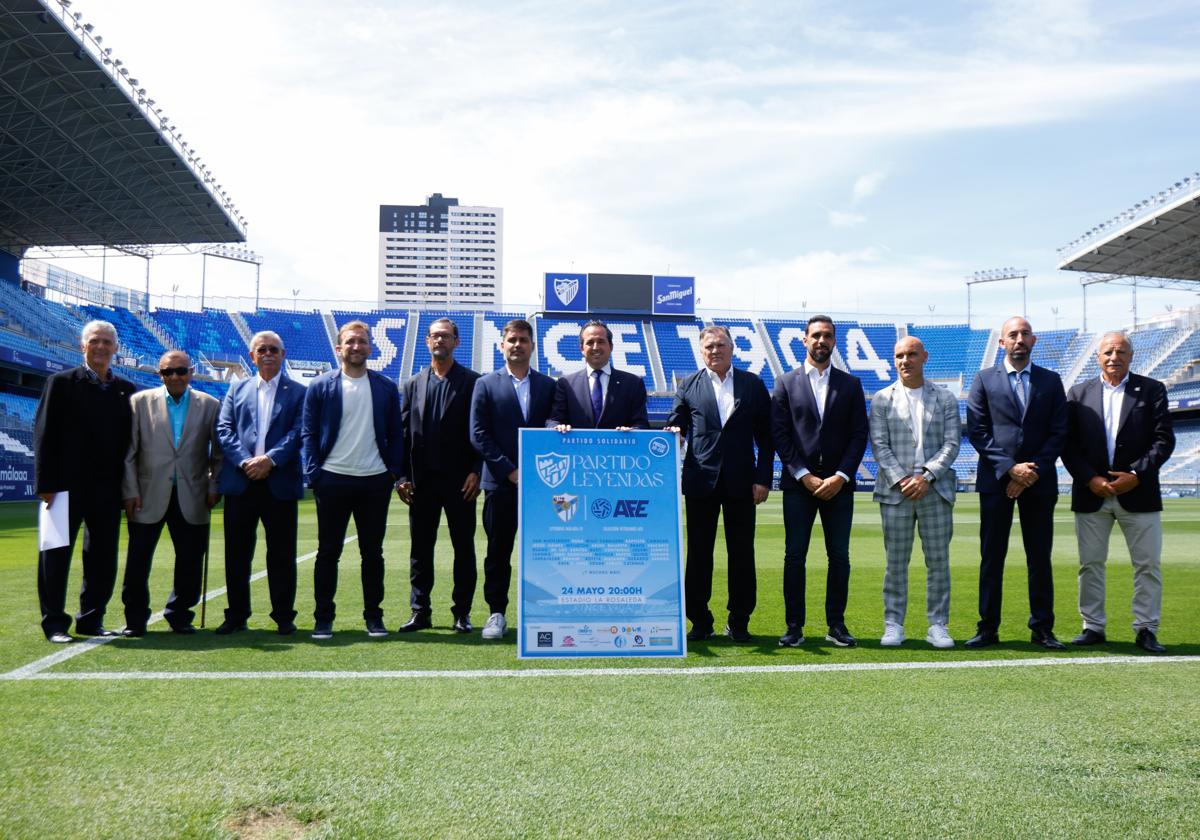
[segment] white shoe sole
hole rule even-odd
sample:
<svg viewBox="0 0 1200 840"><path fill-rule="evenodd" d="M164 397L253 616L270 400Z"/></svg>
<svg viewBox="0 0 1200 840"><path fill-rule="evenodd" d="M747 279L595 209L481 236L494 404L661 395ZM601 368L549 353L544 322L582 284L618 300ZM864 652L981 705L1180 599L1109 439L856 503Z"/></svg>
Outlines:
<svg viewBox="0 0 1200 840"><path fill-rule="evenodd" d="M896 639L880 640L881 646L890 647L900 647L906 639L902 637Z"/></svg>
<svg viewBox="0 0 1200 840"><path fill-rule="evenodd" d="M937 649L951 649L955 647L953 639L940 642L934 640L931 636L926 636L926 642Z"/></svg>
<svg viewBox="0 0 1200 840"><path fill-rule="evenodd" d="M368 636L371 638L383 638L388 636L391 632L386 630L381 632L379 631L368 631Z"/></svg>

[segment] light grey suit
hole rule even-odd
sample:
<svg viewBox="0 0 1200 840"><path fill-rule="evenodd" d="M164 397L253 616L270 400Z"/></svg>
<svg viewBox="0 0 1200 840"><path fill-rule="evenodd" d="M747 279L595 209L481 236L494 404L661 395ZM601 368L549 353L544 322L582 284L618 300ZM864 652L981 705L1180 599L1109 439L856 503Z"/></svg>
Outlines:
<svg viewBox="0 0 1200 840"><path fill-rule="evenodd" d="M907 607L908 571L914 540L914 523L919 531L927 569L927 612L930 625L948 623L950 586L949 567L949 545L952 534L952 508L955 499L956 477L952 465L960 450L961 428L957 401L951 392L926 381L920 393L923 415L921 452L917 454L913 422L904 386L898 381L873 395L870 413L870 441L878 472L873 498L880 503L886 555L884 586L884 621L903 626ZM913 474L914 461L923 467L932 491L917 502L904 497L897 485L903 479Z"/></svg>

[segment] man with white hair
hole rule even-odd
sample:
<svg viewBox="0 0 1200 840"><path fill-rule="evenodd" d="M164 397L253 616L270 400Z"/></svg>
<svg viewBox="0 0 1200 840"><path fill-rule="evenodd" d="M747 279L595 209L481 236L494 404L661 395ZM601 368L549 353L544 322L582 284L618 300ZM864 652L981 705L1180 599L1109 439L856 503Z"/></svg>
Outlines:
<svg viewBox="0 0 1200 840"><path fill-rule="evenodd" d="M121 506L121 485L131 428L130 398L136 389L132 382L116 375L110 367L118 342L116 329L110 322L95 320L84 325L80 339L83 364L48 377L36 412L34 436L36 493L48 507L59 493L68 492L68 545L39 552L38 587L43 632L49 641L59 644L72 642L70 616L64 611L70 565L80 524L85 525L80 609L74 620L77 634L108 637L116 634L103 626L103 618L115 585Z"/></svg>

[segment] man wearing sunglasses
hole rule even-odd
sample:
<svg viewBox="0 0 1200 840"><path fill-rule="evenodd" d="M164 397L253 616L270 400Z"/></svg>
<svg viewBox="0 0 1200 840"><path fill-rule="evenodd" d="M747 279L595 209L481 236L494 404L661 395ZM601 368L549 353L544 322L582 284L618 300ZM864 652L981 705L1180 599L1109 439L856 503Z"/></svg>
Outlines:
<svg viewBox="0 0 1200 840"><path fill-rule="evenodd" d="M180 350L169 350L159 360L159 372L165 387L135 393L130 400L133 415L129 448L125 458L122 496L128 525L129 539L122 595L126 620L125 637L144 636L151 611L148 581L154 552L165 524L170 534L176 560L172 590L163 613L174 633L194 634L193 609L201 595L202 563L208 540L210 511L219 499L217 480L223 458L215 429L221 403L213 397L190 387L193 369L189 355Z"/></svg>
<svg viewBox="0 0 1200 840"><path fill-rule="evenodd" d="M263 524L267 544L266 565L273 618L281 635L294 634L298 500L304 495L300 459L300 433L305 389L282 372L285 350L281 337L270 330L254 334L249 348L258 373L231 386L221 407L217 430L225 459L220 474L219 491L226 496L224 514L225 560L228 603L224 621L215 632L224 635L245 630L251 611L249 580L259 521Z"/></svg>

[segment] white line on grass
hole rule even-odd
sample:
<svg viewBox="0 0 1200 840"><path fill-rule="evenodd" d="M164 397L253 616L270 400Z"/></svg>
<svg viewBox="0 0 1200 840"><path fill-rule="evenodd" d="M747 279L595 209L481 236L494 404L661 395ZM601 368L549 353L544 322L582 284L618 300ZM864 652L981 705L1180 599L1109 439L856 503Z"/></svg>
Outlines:
<svg viewBox="0 0 1200 840"><path fill-rule="evenodd" d="M0 674L0 679L17 680L31 678L51 667L113 641L120 636L91 637L63 647L55 652L5 674ZM225 594L227 590L226 585L206 592L204 600L210 600ZM160 611L153 614L147 621L148 626L164 619L164 613ZM265 568L248 578L251 583L266 576L267 572ZM297 558L296 565L316 556L315 551ZM344 545L357 539L357 534L345 538Z"/></svg>
<svg viewBox="0 0 1200 840"><path fill-rule="evenodd" d="M1162 656L1154 657L1113 655L1080 657L904 662L876 662L820 664L760 665L748 666L544 668L516 669L349 671L190 671L38 673L18 677L16 671L0 676L0 680L25 679L68 681L95 680L129 681L317 679L371 680L376 679L474 679L507 678L694 676L865 671L937 670L1107 665L1147 665L1200 663L1200 656Z"/></svg>

